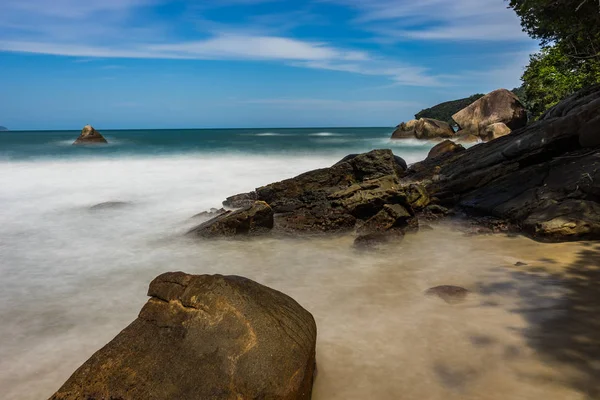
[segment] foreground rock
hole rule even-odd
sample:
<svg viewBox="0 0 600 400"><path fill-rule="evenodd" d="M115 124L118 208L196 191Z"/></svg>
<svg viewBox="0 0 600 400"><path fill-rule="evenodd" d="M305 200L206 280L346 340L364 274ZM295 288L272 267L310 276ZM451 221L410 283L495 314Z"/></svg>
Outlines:
<svg viewBox="0 0 600 400"><path fill-rule="evenodd" d="M446 122L428 118L422 118L418 120L412 120L406 123L403 123L399 125L392 135L392 139L412 138L423 139L450 138L455 135L453 128Z"/></svg>
<svg viewBox="0 0 600 400"><path fill-rule="evenodd" d="M469 293L467 289L457 286L447 285L442 285L431 288L425 291L425 295L430 296L434 296L438 297L443 300L447 303L452 304L460 303L466 299Z"/></svg>
<svg viewBox="0 0 600 400"><path fill-rule="evenodd" d="M208 221L192 229L188 234L194 236L207 238L224 237L232 237L242 235L255 235L262 234L271 230L274 222L273 211L269 205L261 201L256 201L251 205L236 211L227 211Z"/></svg>
<svg viewBox="0 0 600 400"><path fill-rule="evenodd" d="M315 367L316 326L312 315L292 299L284 294L244 278L235 276L206 275L196 276L179 272L162 274L151 283L148 294L151 298L142 309L137 319L81 366L53 396L51 400L110 399L128 400L255 399L310 400Z"/></svg>
<svg viewBox="0 0 600 400"><path fill-rule="evenodd" d="M460 126L457 135L469 134L487 140L490 134L486 129L491 125L498 123L503 123L510 131L524 127L527 123L527 114L524 107L516 96L511 92L505 89L498 89L482 97L452 116L452 119ZM497 127L491 131L499 132L499 128Z"/></svg>
<svg viewBox="0 0 600 400"><path fill-rule="evenodd" d="M83 129L80 136L75 140L74 145L83 144L97 144L108 143L104 137L90 125L86 125Z"/></svg>
<svg viewBox="0 0 600 400"><path fill-rule="evenodd" d="M222 204L226 207L233 208L242 208L247 207L253 204L257 199L256 192L250 192L248 193L244 193L228 197Z"/></svg>
<svg viewBox="0 0 600 400"><path fill-rule="evenodd" d="M600 147L600 85L584 90L558 104L555 108L549 110L541 120L490 142L477 145L464 151L452 154L443 159L428 159L411 167L402 183L417 182L423 184L431 195L437 197L443 205L459 208L473 215L494 216L538 239L560 241L600 238Z"/></svg>

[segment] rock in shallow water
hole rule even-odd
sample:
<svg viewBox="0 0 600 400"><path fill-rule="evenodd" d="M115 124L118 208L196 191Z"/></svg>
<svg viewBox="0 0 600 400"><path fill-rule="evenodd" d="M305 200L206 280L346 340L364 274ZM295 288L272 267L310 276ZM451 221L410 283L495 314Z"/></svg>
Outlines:
<svg viewBox="0 0 600 400"><path fill-rule="evenodd" d="M457 286L447 285L436 286L425 291L425 295L430 296L436 296L443 300L447 303L452 304L461 302L465 300L469 293L467 289Z"/></svg>
<svg viewBox="0 0 600 400"><path fill-rule="evenodd" d="M264 233L269 231L273 228L274 220L274 216L273 211L267 203L260 201L256 201L251 205L236 211L228 211L194 228L188 232L188 235L207 238L222 237L232 237L242 235L255 235Z"/></svg>
<svg viewBox="0 0 600 400"><path fill-rule="evenodd" d="M90 210L96 211L101 210L115 209L119 209L127 207L132 205L133 204L129 202L115 201L108 201L110 202L105 202L97 204L91 207L90 206Z"/></svg>
<svg viewBox="0 0 600 400"><path fill-rule="evenodd" d="M117 399L122 400L262 399L310 400L315 369L316 326L312 315L292 299L284 294L242 277L213 275L192 275L179 272L160 275L150 285L148 294L151 298L142 309L137 319L81 366L49 400Z"/></svg>

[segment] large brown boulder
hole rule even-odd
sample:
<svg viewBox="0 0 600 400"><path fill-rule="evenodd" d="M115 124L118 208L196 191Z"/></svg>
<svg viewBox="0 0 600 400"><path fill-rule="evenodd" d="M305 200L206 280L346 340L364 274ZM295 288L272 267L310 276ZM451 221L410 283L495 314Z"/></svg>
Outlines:
<svg viewBox="0 0 600 400"><path fill-rule="evenodd" d="M485 139L486 133L485 129L490 125L497 123L504 123L509 129L514 130L524 127L527 123L527 114L524 107L516 96L511 92L505 89L498 89L482 97L452 116L453 119L458 125L460 129L457 134L469 134L481 137Z"/></svg>
<svg viewBox="0 0 600 400"><path fill-rule="evenodd" d="M230 237L242 235L253 235L265 233L272 229L274 222L273 211L267 203L260 201L256 201L251 205L236 211L227 211L208 221L192 229L188 234L194 236L206 238L225 237Z"/></svg>
<svg viewBox="0 0 600 400"><path fill-rule="evenodd" d="M397 126L391 137L393 139L397 139L414 138L416 137L415 132L416 125L418 124L418 120L411 120L407 122L403 122Z"/></svg>
<svg viewBox="0 0 600 400"><path fill-rule="evenodd" d="M427 157L429 159L437 158L449 153L454 153L466 150L461 144L457 144L450 140L445 140L439 143L430 150Z"/></svg>
<svg viewBox="0 0 600 400"><path fill-rule="evenodd" d="M83 144L100 144L104 143L104 144L108 143L106 139L97 131L90 125L86 125L83 129L80 136L75 140L74 145Z"/></svg>
<svg viewBox="0 0 600 400"><path fill-rule="evenodd" d="M162 274L151 283L148 293L151 297L141 311L137 319L82 365L49 400L111 399L128 400L257 399L310 400L315 369L316 326L312 315L291 298L282 293L242 277L213 275L190 275L180 272Z"/></svg>
<svg viewBox="0 0 600 400"><path fill-rule="evenodd" d="M401 183L417 182L426 187L428 193L439 200L442 205L458 208L472 215L493 217L540 240L564 241L590 239L600 239L600 154L600 143L592 140L595 136L593 127L600 119L600 85L587 89L565 100L549 111L541 120L489 142L480 144L442 159L425 160L410 167Z"/></svg>
<svg viewBox="0 0 600 400"><path fill-rule="evenodd" d="M510 134L511 130L507 125L501 122L499 122L486 126L483 135L483 139L486 141L490 141L506 135Z"/></svg>
<svg viewBox="0 0 600 400"><path fill-rule="evenodd" d="M451 126L446 122L428 118L422 118L418 120L412 120L406 123L401 123L392 135L392 139L410 138L425 139L448 138L454 137L455 133Z"/></svg>

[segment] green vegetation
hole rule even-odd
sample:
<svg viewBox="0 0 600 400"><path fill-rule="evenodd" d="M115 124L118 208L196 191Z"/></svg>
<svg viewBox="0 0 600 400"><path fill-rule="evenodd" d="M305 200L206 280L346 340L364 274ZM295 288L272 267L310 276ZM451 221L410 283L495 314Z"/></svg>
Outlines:
<svg viewBox="0 0 600 400"><path fill-rule="evenodd" d="M447 122L452 125L456 125L451 116L466 107L484 95L482 94L475 94L470 97L446 102L437 105L430 108L424 109L415 114L415 119L426 118L430 118Z"/></svg>
<svg viewBox="0 0 600 400"><path fill-rule="evenodd" d="M541 40L542 50L531 56L529 65L522 76L524 92L524 100L534 120L546 110L581 88L600 82L600 3L595 0L510 0L509 5L520 17L524 29L531 37Z"/></svg>

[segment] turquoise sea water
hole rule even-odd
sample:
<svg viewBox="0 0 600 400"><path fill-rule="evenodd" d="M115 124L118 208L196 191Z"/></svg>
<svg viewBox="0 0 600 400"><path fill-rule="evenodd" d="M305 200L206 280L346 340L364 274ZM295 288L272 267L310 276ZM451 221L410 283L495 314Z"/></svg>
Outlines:
<svg viewBox="0 0 600 400"><path fill-rule="evenodd" d="M0 160L28 160L40 158L75 158L83 156L103 157L169 155L197 153L228 153L271 154L292 153L301 154L312 153L339 155L366 151L377 148L392 148L396 154L411 159L421 156L430 148L432 144L406 140L392 142L389 138L394 128L377 127L373 128L317 128L283 129L276 128L262 129L200 129L178 130L111 130L101 131L110 144L103 146L70 146L78 135L79 131L18 131L0 132Z"/></svg>

